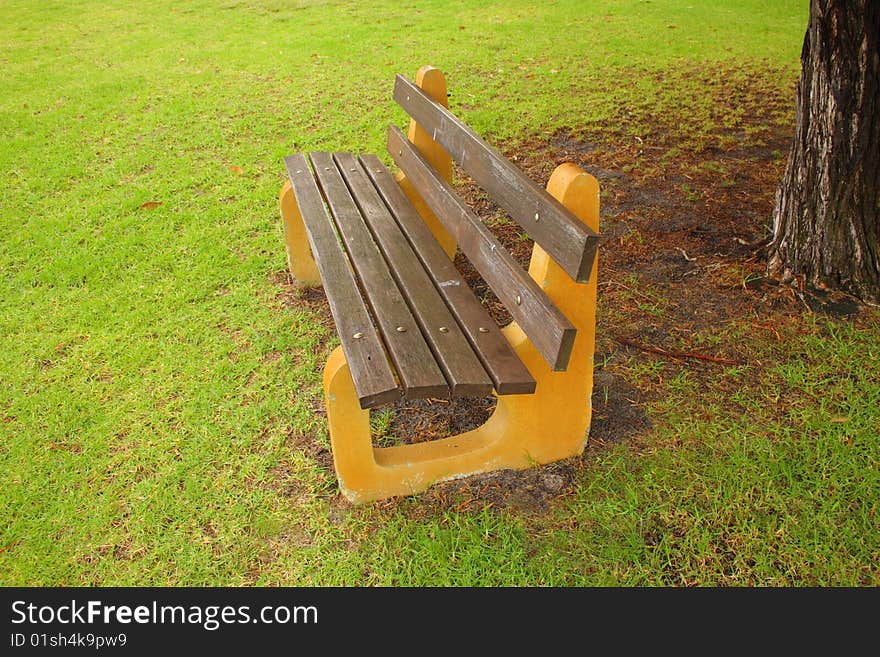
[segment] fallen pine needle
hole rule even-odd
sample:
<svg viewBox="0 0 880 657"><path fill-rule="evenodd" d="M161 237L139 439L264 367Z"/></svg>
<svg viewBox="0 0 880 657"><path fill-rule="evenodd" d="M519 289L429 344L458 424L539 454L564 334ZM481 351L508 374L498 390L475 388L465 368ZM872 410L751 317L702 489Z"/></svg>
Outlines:
<svg viewBox="0 0 880 657"><path fill-rule="evenodd" d="M689 257L685 250L683 248L677 247L676 248L687 262L693 262L697 260L697 258L695 257Z"/></svg>
<svg viewBox="0 0 880 657"><path fill-rule="evenodd" d="M642 344L626 338L615 338L616 341L622 344L636 348L640 350L652 353L675 359L682 359L687 358L733 366L742 365L738 361L696 353L665 350L654 346Z"/></svg>
<svg viewBox="0 0 880 657"><path fill-rule="evenodd" d="M767 325L756 323L752 323L755 327L771 331L775 336L777 340L781 341L781 337L778 331L774 327Z"/></svg>
<svg viewBox="0 0 880 657"><path fill-rule="evenodd" d="M598 284L601 287L613 285L624 289L631 292L652 303L656 303L656 300L636 290L631 287L617 281L613 280L608 280Z"/></svg>

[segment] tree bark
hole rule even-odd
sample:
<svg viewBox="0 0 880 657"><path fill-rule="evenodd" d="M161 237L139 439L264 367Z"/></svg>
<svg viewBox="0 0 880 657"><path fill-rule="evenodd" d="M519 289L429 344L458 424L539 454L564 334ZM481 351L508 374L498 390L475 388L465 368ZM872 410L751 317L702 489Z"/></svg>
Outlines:
<svg viewBox="0 0 880 657"><path fill-rule="evenodd" d="M880 0L811 0L809 22L801 56L802 69L796 100L796 132L783 178L778 190L773 215L773 237L769 246L768 273L777 278L812 288L842 290L868 301L880 301L880 271L877 266L880 249Z"/></svg>

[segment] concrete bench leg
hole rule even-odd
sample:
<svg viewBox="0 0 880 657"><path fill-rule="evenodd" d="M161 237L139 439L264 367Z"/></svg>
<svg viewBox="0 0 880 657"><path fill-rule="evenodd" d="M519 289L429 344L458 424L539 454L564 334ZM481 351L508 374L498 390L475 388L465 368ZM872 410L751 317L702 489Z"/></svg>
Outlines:
<svg viewBox="0 0 880 657"><path fill-rule="evenodd" d="M522 469L580 454L584 449L590 424L595 326L597 264L593 269L589 283L576 284L539 246L534 246L529 273L578 330L569 365L565 372L553 372L516 323L504 328L505 335L538 383L534 395L499 396L497 407L486 423L477 429L442 440L388 448L374 448L371 443L369 412L361 409L341 347L331 353L324 371L325 398L335 468L342 493L350 500L357 503L420 492L437 482L500 469ZM572 164L563 164L555 170L547 186L549 192L598 233L599 189L596 179Z"/></svg>
<svg viewBox="0 0 880 657"><path fill-rule="evenodd" d="M322 285L317 267L313 258L301 214L290 182L286 181L279 192L279 203L283 222L288 268L297 284L302 287L318 287Z"/></svg>

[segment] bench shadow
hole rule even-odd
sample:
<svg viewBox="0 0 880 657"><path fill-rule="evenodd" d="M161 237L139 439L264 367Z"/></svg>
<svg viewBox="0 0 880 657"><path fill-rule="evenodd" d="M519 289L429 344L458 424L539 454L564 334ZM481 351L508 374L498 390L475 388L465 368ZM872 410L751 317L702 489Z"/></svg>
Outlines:
<svg viewBox="0 0 880 657"><path fill-rule="evenodd" d="M643 396L640 391L617 375L598 369L594 372L594 387L592 397L592 422L584 455L522 470L502 470L439 483L416 497L417 503L435 511L477 512L486 509L512 509L523 512L541 513L547 510L554 500L573 494L579 473L589 466L589 453L629 439L635 434L650 428L651 424L642 404ZM476 428L488 418L495 406L494 397L482 398L407 400L393 404L378 412L390 416L386 421L374 423L374 444L380 447L439 439ZM379 504L393 506L397 503L392 500Z"/></svg>
<svg viewBox="0 0 880 657"><path fill-rule="evenodd" d="M584 455L522 470L502 470L439 483L427 491L412 497L417 506L406 505L413 513L419 505L425 507L417 513L435 513L439 511L476 512L486 509L513 509L521 512L542 513L556 500L573 494L579 473L589 467L590 454L622 442L652 426L642 404L643 396L639 390L618 376L596 369L592 399L592 422ZM387 419L373 423L373 445L380 447L436 440L474 429L486 421L497 403L494 397L406 400L385 406L371 413L372 420L385 415ZM334 508L351 506L337 491L332 455L316 434L297 433L290 447L306 455L325 476L327 496L332 498ZM382 508L393 508L400 503L399 497L375 503ZM315 413L324 416L323 403L316 403Z"/></svg>

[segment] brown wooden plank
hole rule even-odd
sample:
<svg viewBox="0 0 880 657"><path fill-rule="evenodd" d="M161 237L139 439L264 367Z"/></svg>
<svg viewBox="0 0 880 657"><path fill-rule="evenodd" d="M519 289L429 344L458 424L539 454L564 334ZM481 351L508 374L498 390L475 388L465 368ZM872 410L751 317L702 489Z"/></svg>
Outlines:
<svg viewBox="0 0 880 657"><path fill-rule="evenodd" d="M367 225L370 229L400 290L450 385L453 396L476 396L492 394L493 384L443 300L421 262L370 181L356 157L350 153L335 153L333 157Z"/></svg>
<svg viewBox="0 0 880 657"><path fill-rule="evenodd" d="M314 152L309 154L319 183L346 248L351 263L361 284L361 288L375 319L406 396L411 398L446 397L450 395L449 386L392 276L386 263L364 222L363 218L330 154Z"/></svg>
<svg viewBox="0 0 880 657"><path fill-rule="evenodd" d="M572 349L576 330L530 276L523 270L443 178L435 172L397 127L391 126L389 130L388 147L392 156L408 178L416 187L428 205L511 314L552 368L558 371L566 368Z"/></svg>
<svg viewBox="0 0 880 657"><path fill-rule="evenodd" d="M598 236L560 203L443 106L436 102L405 77L397 75L393 95L398 104L440 144L444 147L458 164L473 177L514 220L576 281L585 282L589 280L599 241Z"/></svg>
<svg viewBox="0 0 880 657"><path fill-rule="evenodd" d="M497 394L532 394L535 390L535 381L453 264L384 164L375 155L362 155L360 159L367 173L429 275L458 322L491 378Z"/></svg>
<svg viewBox="0 0 880 657"><path fill-rule="evenodd" d="M285 163L311 248L354 383L361 407L366 408L400 398L401 393L378 333L372 322L342 247L338 240L315 180L304 155L300 154L284 158Z"/></svg>

